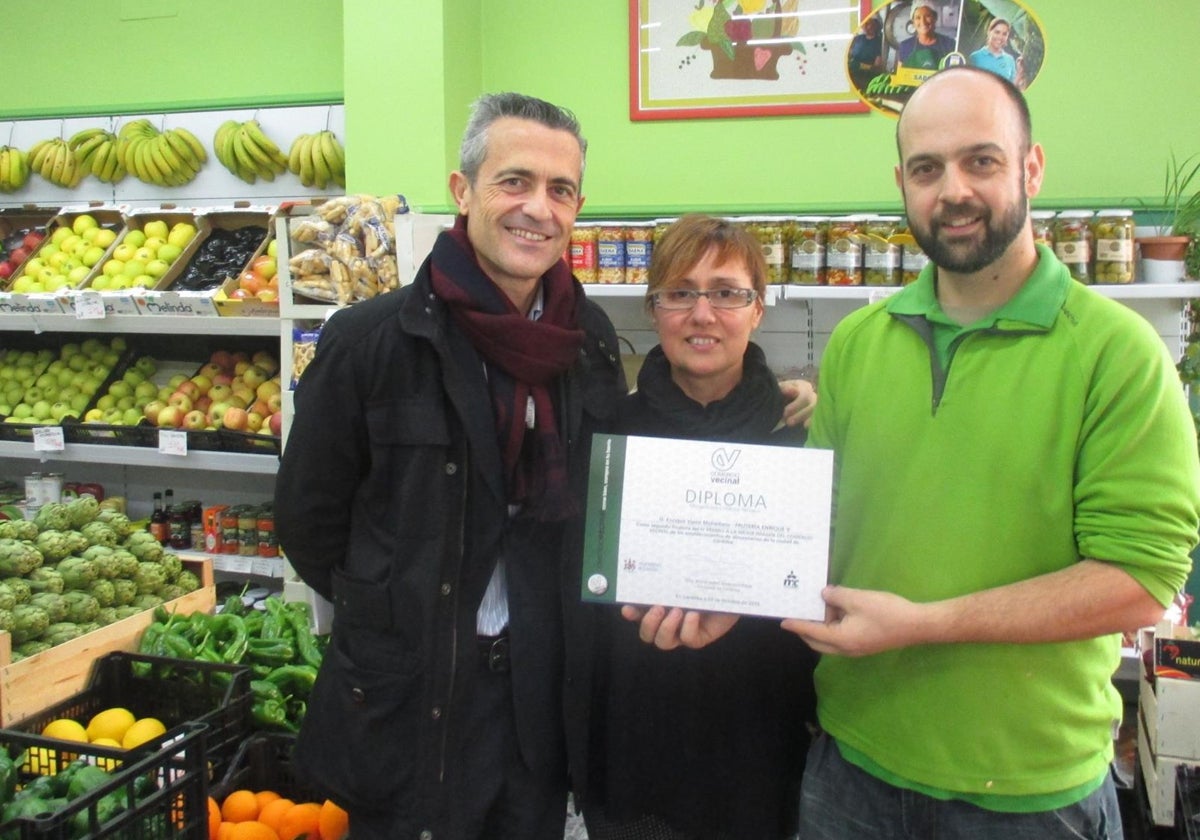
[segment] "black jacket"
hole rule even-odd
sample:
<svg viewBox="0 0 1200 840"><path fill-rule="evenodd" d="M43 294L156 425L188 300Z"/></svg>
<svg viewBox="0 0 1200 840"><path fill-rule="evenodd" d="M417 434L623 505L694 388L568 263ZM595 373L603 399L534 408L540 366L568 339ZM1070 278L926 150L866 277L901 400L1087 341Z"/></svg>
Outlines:
<svg viewBox="0 0 1200 840"><path fill-rule="evenodd" d="M296 410L277 479L275 507L277 533L289 561L306 583L336 605L331 643L312 694L296 755L305 776L345 807L396 812L404 823L442 837L443 812L467 792L446 790L442 780L454 753L456 708L471 689L467 657L476 657L476 612L498 556L505 556L509 593L512 674L517 730L526 764L548 778L566 776L563 709L564 610L578 609L577 574L565 570L561 526L510 520L505 502L500 459L482 364L430 287L426 265L412 285L340 311L326 323L317 351L296 392ZM615 331L600 307L585 301L579 318L587 336L577 364L557 383L556 408L576 480L581 482L592 425L605 419L625 390Z"/></svg>

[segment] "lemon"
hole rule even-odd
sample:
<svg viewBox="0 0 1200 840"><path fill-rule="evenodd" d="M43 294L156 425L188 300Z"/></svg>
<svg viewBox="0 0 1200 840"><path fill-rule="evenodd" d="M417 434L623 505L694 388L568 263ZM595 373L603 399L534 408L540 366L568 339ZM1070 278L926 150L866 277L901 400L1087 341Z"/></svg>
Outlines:
<svg viewBox="0 0 1200 840"><path fill-rule="evenodd" d="M126 732L136 720L135 715L127 709L120 707L112 707L99 712L92 717L86 728L87 737L89 741L96 742L101 739L106 739L115 741L118 747Z"/></svg>
<svg viewBox="0 0 1200 840"><path fill-rule="evenodd" d="M100 756L96 756L95 761L96 765L102 769L111 772L119 769L121 763L118 759ZM116 739L105 737L102 737L91 740L93 745L106 747L116 749L122 749L122 744Z"/></svg>
<svg viewBox="0 0 1200 840"><path fill-rule="evenodd" d="M42 730L42 736L61 740L87 742L88 738L85 728L75 720L64 718L50 721Z"/></svg>
<svg viewBox="0 0 1200 840"><path fill-rule="evenodd" d="M165 733L166 729L163 723L156 718L148 717L138 719L127 729L121 741L121 746L125 749L131 749L155 738Z"/></svg>

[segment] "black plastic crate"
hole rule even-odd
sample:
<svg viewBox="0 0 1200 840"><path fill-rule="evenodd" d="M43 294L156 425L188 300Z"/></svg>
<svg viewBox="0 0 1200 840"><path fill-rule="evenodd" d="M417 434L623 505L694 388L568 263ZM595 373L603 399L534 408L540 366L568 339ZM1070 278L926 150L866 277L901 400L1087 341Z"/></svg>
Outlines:
<svg viewBox="0 0 1200 840"><path fill-rule="evenodd" d="M168 838L207 839L207 791L205 737L208 726L191 722L169 731L155 746L126 752L88 744L59 741L13 730L0 730L0 747L14 760L25 754L26 760L18 767L17 782L22 787L43 777L43 769L61 769L79 757L107 768L111 779L53 811L17 818L0 825L0 836L6 840L70 840L77 837L140 840ZM103 819L102 802L109 794L122 790L133 805Z"/></svg>
<svg viewBox="0 0 1200 840"><path fill-rule="evenodd" d="M235 453L281 455L281 438L268 434L259 434L222 428L217 430L221 438L223 451Z"/></svg>
<svg viewBox="0 0 1200 840"><path fill-rule="evenodd" d="M115 706L127 707L137 718L152 717L159 719L168 729L188 722L207 724L205 746L213 780L221 778L250 731L251 673L249 667L117 651L99 658L93 663L87 689L13 725L14 729L37 735L52 720L69 717L84 725L97 712Z"/></svg>
<svg viewBox="0 0 1200 840"><path fill-rule="evenodd" d="M270 789L296 802L309 801L320 803L325 797L307 783L305 779L298 773L293 760L296 739L294 735L287 733L257 733L244 742L222 779L213 782L209 792L219 803L231 792L241 789L256 791Z"/></svg>
<svg viewBox="0 0 1200 840"><path fill-rule="evenodd" d="M1182 765L1177 768L1175 822L1176 834L1178 838L1189 840L1200 840L1200 766Z"/></svg>

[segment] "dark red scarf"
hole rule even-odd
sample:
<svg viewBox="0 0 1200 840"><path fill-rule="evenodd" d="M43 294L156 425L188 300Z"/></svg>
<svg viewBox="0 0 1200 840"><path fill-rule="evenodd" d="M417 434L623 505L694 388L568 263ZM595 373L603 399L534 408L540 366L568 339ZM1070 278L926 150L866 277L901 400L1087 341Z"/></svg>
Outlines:
<svg viewBox="0 0 1200 840"><path fill-rule="evenodd" d="M545 520L560 520L577 511L569 493L565 448L559 433L550 387L577 359L585 336L577 321L584 293L564 260L557 261L542 277L543 314L534 322L516 308L508 297L479 267L466 231L466 217L458 216L452 229L438 236L430 256L432 290L446 303L454 320L486 365L509 503L522 506L522 514ZM534 428L526 429L526 406L531 397L536 414Z"/></svg>

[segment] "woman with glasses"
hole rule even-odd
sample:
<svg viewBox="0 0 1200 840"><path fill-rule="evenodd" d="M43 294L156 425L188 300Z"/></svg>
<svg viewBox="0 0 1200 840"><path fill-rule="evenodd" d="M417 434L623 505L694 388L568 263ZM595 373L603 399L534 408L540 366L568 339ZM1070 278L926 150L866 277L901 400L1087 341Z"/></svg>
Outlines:
<svg viewBox="0 0 1200 840"><path fill-rule="evenodd" d="M780 629L778 620L743 617L723 639L701 650L663 651L639 641L637 625L610 611L602 622L593 690L591 760L584 814L591 840L709 839L778 840L795 834L799 785L809 738L807 722L816 718L811 674L817 656ZM671 226L654 246L645 303L660 340L641 366L636 389L619 407L617 434L800 446L806 430L780 426L784 397L761 349L750 340L764 313L766 265L756 238L735 223L703 215L687 215Z"/></svg>

